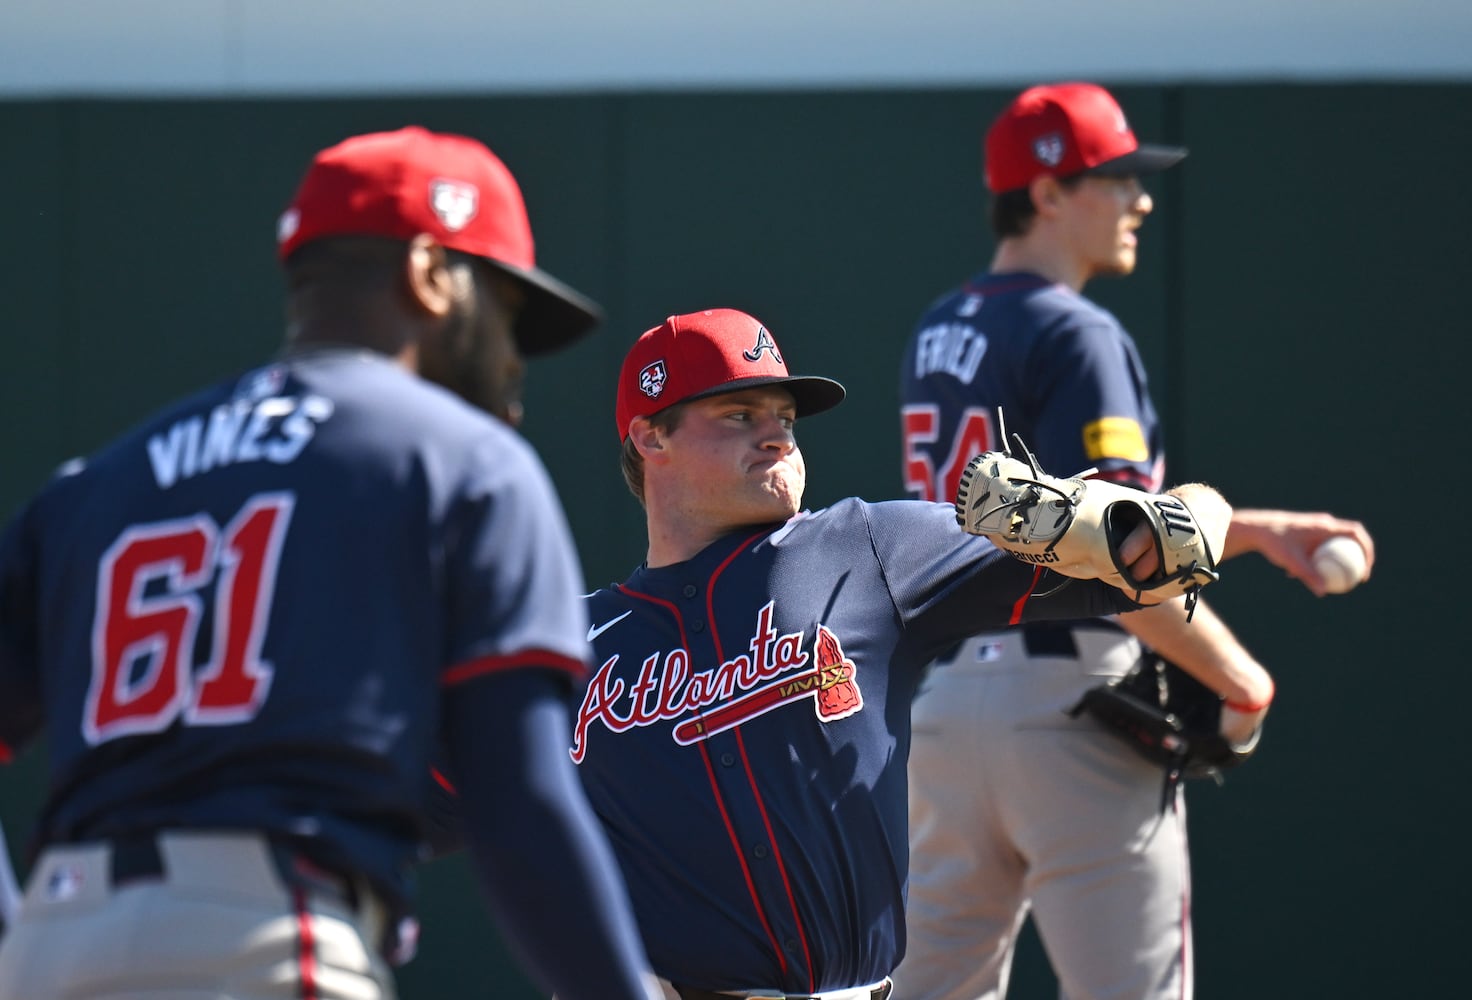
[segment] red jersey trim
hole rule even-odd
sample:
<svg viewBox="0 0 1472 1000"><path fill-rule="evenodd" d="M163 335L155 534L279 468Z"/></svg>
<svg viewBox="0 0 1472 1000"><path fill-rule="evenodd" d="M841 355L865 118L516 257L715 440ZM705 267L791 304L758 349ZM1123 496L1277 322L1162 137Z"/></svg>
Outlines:
<svg viewBox="0 0 1472 1000"><path fill-rule="evenodd" d="M13 753L10 747L3 742L0 742L0 764L9 764L13 759Z"/></svg>
<svg viewBox="0 0 1472 1000"><path fill-rule="evenodd" d="M530 649L511 654L486 656L451 667L444 672L441 679L441 686L453 686L489 674L512 669L539 667L563 671L579 679L587 675L586 665L581 660L562 654L540 649Z"/></svg>
<svg viewBox="0 0 1472 1000"><path fill-rule="evenodd" d="M709 752L708 742L703 740L698 745L702 760L711 786L712 796L719 813L758 919L777 959L782 976L787 974L787 962L764 908L745 855L745 851L737 835L724 798L721 793Z"/></svg>
<svg viewBox="0 0 1472 1000"><path fill-rule="evenodd" d="M1043 567L1035 567L1032 581L1027 589L1014 605L1009 621L1009 625L1015 625L1020 624L1023 611L1027 602L1035 590L1043 572Z"/></svg>
<svg viewBox="0 0 1472 1000"><path fill-rule="evenodd" d="M784 857L771 823L760 788L760 783L751 766L739 724L733 731L736 738L744 771L769 841L780 881L784 888L787 906L792 916L802 950L810 991L814 980L814 972L807 932L797 906ZM748 551L758 540L771 534L770 530L762 530L750 536L713 570L707 585L706 600L707 618L711 625L711 638L716 650L718 663L725 660L723 645L716 624L714 592L717 580L738 557ZM764 913L761 901L754 893L753 898L768 934L784 975L787 975L787 960L775 937ZM733 845L740 851L740 843L735 843L733 834ZM745 868L744 853L741 861Z"/></svg>
<svg viewBox="0 0 1472 1000"><path fill-rule="evenodd" d="M297 957L300 979L301 1000L319 1000L320 995L317 986L316 942L312 921L312 916L306 894L301 888L294 888L292 892L298 932L298 953Z"/></svg>

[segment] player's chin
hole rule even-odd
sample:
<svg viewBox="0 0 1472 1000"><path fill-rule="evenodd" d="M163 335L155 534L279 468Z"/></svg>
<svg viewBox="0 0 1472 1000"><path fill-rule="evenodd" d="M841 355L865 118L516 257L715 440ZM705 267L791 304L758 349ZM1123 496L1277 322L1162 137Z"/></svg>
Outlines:
<svg viewBox="0 0 1472 1000"><path fill-rule="evenodd" d="M1131 246L1122 246L1116 250L1113 256L1103 263L1098 270L1099 276L1128 276L1136 269L1137 255L1135 248Z"/></svg>
<svg viewBox="0 0 1472 1000"><path fill-rule="evenodd" d="M805 477L791 468L779 465L767 471L761 486L763 504L770 509L774 519L784 519L793 515L800 509L802 497L805 490Z"/></svg>

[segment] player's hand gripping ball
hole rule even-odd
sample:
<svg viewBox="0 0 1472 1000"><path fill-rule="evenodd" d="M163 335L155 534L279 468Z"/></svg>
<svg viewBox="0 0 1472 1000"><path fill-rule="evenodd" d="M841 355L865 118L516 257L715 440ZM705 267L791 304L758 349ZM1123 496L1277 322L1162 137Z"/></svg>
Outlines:
<svg viewBox="0 0 1472 1000"><path fill-rule="evenodd" d="M1098 578L1133 593L1137 601L1146 591L1165 597L1186 593L1191 608L1201 587L1218 579L1212 545L1186 504L1173 495L1152 494L1100 480L1062 479L1045 474L1019 438L1014 438L1026 462L1007 452L988 452L973 459L962 474L955 503L957 521L967 533L983 535L1018 559L1075 578ZM1157 567L1146 577L1137 577L1120 556L1121 543L1143 524L1152 535ZM1218 552L1225 539L1218 538L1214 545Z"/></svg>
<svg viewBox="0 0 1472 1000"><path fill-rule="evenodd" d="M1311 558L1314 568L1324 580L1326 593L1339 594L1349 591L1365 580L1368 567L1365 552L1358 542L1347 536L1335 536L1326 540L1315 549Z"/></svg>

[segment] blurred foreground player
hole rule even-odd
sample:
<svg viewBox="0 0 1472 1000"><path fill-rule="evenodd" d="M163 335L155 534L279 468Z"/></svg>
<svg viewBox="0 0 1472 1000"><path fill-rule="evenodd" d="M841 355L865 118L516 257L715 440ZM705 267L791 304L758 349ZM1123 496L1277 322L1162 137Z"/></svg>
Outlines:
<svg viewBox="0 0 1472 1000"><path fill-rule="evenodd" d="M0 757L46 733L51 781L21 915L0 946L0 998L389 998L395 994L388 960L398 919L412 911L411 868L421 856L423 791L433 749L443 741L458 769L469 843L499 927L535 981L569 1000L649 997L644 960L612 860L566 756L569 696L586 671L582 582L562 510L538 456L507 424L519 419L522 358L560 348L597 325L596 306L538 269L520 189L501 161L475 140L413 128L352 138L317 155L279 226L280 253L289 286L287 348L277 359L174 404L91 457L65 468L8 526L0 546Z"/></svg>

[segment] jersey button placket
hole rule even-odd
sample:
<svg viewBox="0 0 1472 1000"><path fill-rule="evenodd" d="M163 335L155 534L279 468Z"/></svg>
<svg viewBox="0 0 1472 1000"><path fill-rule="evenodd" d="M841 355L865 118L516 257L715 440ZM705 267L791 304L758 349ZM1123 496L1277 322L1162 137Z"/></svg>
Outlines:
<svg viewBox="0 0 1472 1000"><path fill-rule="evenodd" d="M700 588L696 584L687 583L682 588L682 594L685 599L691 600L697 597L700 592ZM704 632L706 626L704 621L700 619L692 619L689 624L691 631L698 634Z"/></svg>

